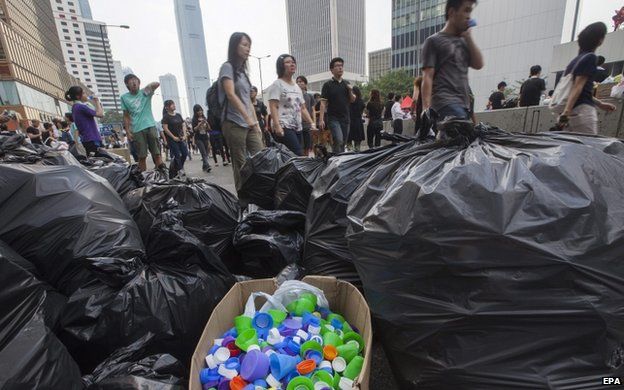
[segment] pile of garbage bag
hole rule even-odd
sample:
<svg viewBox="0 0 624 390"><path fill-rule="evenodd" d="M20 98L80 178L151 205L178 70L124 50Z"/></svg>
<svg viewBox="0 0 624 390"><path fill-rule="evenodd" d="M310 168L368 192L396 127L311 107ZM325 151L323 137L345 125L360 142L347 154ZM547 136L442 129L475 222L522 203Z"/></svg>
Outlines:
<svg viewBox="0 0 624 390"><path fill-rule="evenodd" d="M314 158L296 158L291 160L278 171L275 186L274 205L276 210L289 210L306 213L313 185L320 176L327 165L326 159Z"/></svg>
<svg viewBox="0 0 624 390"><path fill-rule="evenodd" d="M248 159L241 169L240 174L241 179L237 190L240 203L243 208L250 204L254 204L263 209L269 210L274 208L274 197L275 185L278 172L290 159L298 157L285 146L281 144L274 144L276 145L264 149Z"/></svg>
<svg viewBox="0 0 624 390"><path fill-rule="evenodd" d="M482 126L470 135L458 126L459 131L444 141L412 148L386 160L355 190L348 205L348 244L377 324L377 331L401 388L434 389L598 388L604 377L621 377L624 372L624 310L624 264L621 259L624 248L624 181L615 173L624 171L624 144L619 140L573 134L514 135Z"/></svg>
<svg viewBox="0 0 624 390"><path fill-rule="evenodd" d="M258 210L247 215L237 227L234 237L234 246L241 255L242 269L245 275L257 278L274 277L287 266L299 262L303 247L305 223L306 214L295 211L270 210Z"/></svg>

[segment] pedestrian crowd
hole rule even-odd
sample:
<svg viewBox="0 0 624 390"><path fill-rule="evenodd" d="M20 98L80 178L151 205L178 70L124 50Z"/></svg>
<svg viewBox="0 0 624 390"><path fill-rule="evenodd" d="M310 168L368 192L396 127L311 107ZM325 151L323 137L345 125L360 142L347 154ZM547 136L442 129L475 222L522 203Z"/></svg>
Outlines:
<svg viewBox="0 0 624 390"><path fill-rule="evenodd" d="M415 79L411 96L390 92L382 102L381 90L372 89L368 97L344 78L346 63L340 56L328 60L331 79L323 84L320 93L312 94L308 89L308 79L297 72L297 59L291 54L280 55L276 61L276 79L262 94L262 100L258 98L258 90L250 81L248 69L252 40L248 34L239 31L230 36L226 62L220 67L218 79L206 93L207 113L199 103L193 107L192 118L183 119L173 101L165 100L161 119L156 121L152 112L152 98L160 83L152 82L141 89L141 81L136 75L130 74L123 79L129 92L121 96L125 134L131 152L142 171L146 170L148 153L157 169L167 170L170 177L183 176L185 163L196 150L200 152L204 172L211 172L210 158L217 167L220 156L222 166L232 164L235 185L240 185L240 170L248 157L279 141L298 156L310 156L316 151L330 149L336 154L349 150L360 151L362 142L366 141L368 148L380 147L383 128L392 128L395 134L402 134L404 120L413 118L417 131L424 120L454 118L475 121L474 98L468 80L468 68L478 70L484 67L484 58L470 32L477 22L470 18L477 0L447 0L445 11L446 24L442 30L426 39L423 46L421 75ZM594 54L606 38L607 28L603 23L594 23L585 28L578 36L579 53L568 65L557 88L546 93L546 82L542 77L542 68L538 65L531 67L528 79L522 83L517 98L509 97L508 84L502 80L489 98L487 110L496 110L505 108L550 105L558 117L557 129L594 134L598 132L597 108L607 111L615 111L615 106L594 97L595 84L613 80L604 66L605 58ZM104 116L99 98L87 96L80 86L69 88L65 98L72 103L72 110L65 118L42 124L34 119L25 131L33 144L49 144L56 139L72 145L79 141L88 155L96 155L104 144L95 119ZM170 164L168 168L162 158L163 150Z"/></svg>

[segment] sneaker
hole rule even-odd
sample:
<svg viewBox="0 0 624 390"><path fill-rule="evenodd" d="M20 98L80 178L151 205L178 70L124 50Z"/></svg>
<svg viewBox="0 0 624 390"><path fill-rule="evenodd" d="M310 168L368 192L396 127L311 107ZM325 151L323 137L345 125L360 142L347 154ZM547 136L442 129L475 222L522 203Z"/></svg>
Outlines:
<svg viewBox="0 0 624 390"><path fill-rule="evenodd" d="M224 167L229 165L231 163L229 162L223 162L223 165Z"/></svg>
<svg viewBox="0 0 624 390"><path fill-rule="evenodd" d="M179 170L176 177L180 179L186 179L186 175L184 171L185 170Z"/></svg>

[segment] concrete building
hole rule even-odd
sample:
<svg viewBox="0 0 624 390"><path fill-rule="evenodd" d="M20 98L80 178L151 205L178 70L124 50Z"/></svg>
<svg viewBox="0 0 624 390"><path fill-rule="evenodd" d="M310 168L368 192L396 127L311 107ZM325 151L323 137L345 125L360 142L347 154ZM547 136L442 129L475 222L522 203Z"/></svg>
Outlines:
<svg viewBox="0 0 624 390"><path fill-rule="evenodd" d="M45 1L0 0L0 109L14 110L24 119L50 120L54 117L62 116L66 112L70 111L70 107L63 97L71 85L81 85L90 93L89 89L68 73L65 67L63 52L58 36L51 4ZM71 23L72 19L68 16L67 20ZM24 121L21 126L26 126Z"/></svg>
<svg viewBox="0 0 624 390"><path fill-rule="evenodd" d="M392 70L404 69L409 71L415 76L419 74L421 63L420 56L423 42L430 36L440 31L445 26L445 8L446 0L392 0L392 49L391 66Z"/></svg>
<svg viewBox="0 0 624 390"><path fill-rule="evenodd" d="M368 54L368 58L369 80L373 81L374 80L388 73L391 69L391 64L392 48L383 49L371 52Z"/></svg>
<svg viewBox="0 0 624 390"><path fill-rule="evenodd" d="M559 0L518 2L513 0L481 0L472 15L479 25L472 30L474 39L484 55L485 67L480 71L471 70L469 76L470 83L475 97L475 111L484 111L488 98L500 81L506 81L509 86L518 86L519 82L528 78L530 67L539 64L543 68L542 77L546 77L547 90L555 86L555 77L551 76L552 68L553 48L563 42L570 41L571 37L579 32L573 33L577 8L579 4L579 0Z"/></svg>
<svg viewBox="0 0 624 390"><path fill-rule="evenodd" d="M115 73L119 94L122 95L128 92L128 90L124 83L124 78L125 76L124 72L123 67L120 61L113 61L113 65Z"/></svg>
<svg viewBox="0 0 624 390"><path fill-rule="evenodd" d="M91 19L92 15L88 0L50 0L54 13L57 29L63 52L67 69L73 75L81 80L96 94L101 98L102 105L105 110L118 109L119 93L110 45L105 24Z"/></svg>
<svg viewBox="0 0 624 390"><path fill-rule="evenodd" d="M352 82L361 81L366 81L366 51L365 2L360 0L320 0L311 2L306 0L286 0L287 19L289 43L289 52L297 59L298 67L298 74L303 74L308 78L310 91L320 91L322 84L331 78L329 63L333 57L342 57L345 61L345 71L344 78Z"/></svg>
<svg viewBox="0 0 624 390"><path fill-rule="evenodd" d="M597 50L596 54L604 56L606 60L604 67L613 77L624 72L624 30L618 30L607 35L601 47ZM573 41L555 46L553 50L553 55L550 70L549 78L553 79L558 82L570 61L578 55L578 45L577 41Z"/></svg>
<svg viewBox="0 0 624 390"><path fill-rule="evenodd" d="M181 106L178 85L175 75L169 73L159 77L160 86L163 102L167 100L173 100L176 105L178 113L182 113L186 110Z"/></svg>
<svg viewBox="0 0 624 390"><path fill-rule="evenodd" d="M184 73L188 106L190 113L194 104L200 104L205 107L205 99L206 93L210 85L210 80L203 25L201 10L199 0L174 0L175 12L179 43Z"/></svg>

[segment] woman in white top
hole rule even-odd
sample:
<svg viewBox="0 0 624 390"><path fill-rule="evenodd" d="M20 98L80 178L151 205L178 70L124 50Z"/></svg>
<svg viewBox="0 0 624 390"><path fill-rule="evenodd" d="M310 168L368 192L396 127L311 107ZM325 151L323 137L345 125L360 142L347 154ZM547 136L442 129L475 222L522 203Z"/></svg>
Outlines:
<svg viewBox="0 0 624 390"><path fill-rule="evenodd" d="M311 127L314 131L315 125L306 106L302 91L298 85L294 81L293 77L297 69L296 61L294 57L288 54L279 56L276 62L276 67L278 78L269 88L267 91L272 121L272 127L278 141L284 144L294 153L299 156L303 156L302 140L302 117Z"/></svg>
<svg viewBox="0 0 624 390"><path fill-rule="evenodd" d="M395 134L403 134L403 120L409 118L409 114L404 111L401 106L402 98L400 94L396 94L394 98L395 102L391 109L393 124L393 129Z"/></svg>

